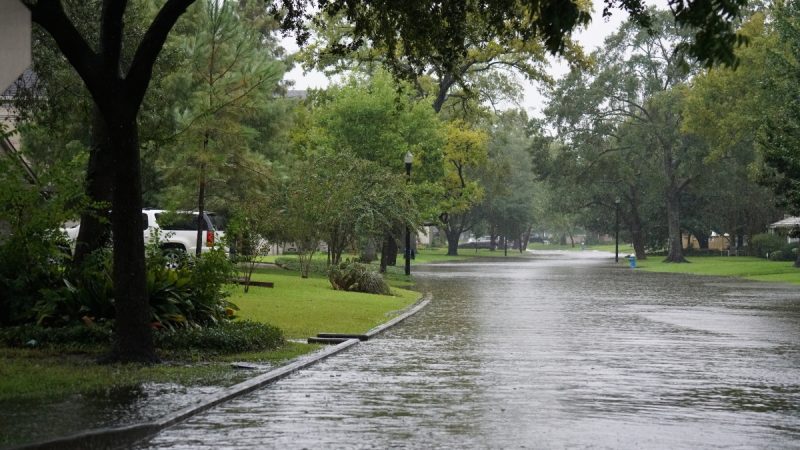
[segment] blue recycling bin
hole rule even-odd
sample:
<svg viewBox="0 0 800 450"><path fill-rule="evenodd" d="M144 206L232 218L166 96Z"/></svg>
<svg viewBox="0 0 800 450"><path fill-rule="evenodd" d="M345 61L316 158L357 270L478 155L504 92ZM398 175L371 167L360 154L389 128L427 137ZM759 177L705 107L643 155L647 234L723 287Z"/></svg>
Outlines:
<svg viewBox="0 0 800 450"><path fill-rule="evenodd" d="M635 269L636 267L636 257L632 255L629 258L629 264L631 269Z"/></svg>

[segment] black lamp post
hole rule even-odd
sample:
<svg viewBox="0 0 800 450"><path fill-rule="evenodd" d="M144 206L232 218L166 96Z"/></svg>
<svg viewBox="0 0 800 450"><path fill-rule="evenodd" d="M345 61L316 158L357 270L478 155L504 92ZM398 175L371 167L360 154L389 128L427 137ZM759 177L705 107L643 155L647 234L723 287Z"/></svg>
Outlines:
<svg viewBox="0 0 800 450"><path fill-rule="evenodd" d="M411 275L411 240L410 236L411 232L410 227L407 226L406 230L405 245L405 275ZM404 160L407 179L407 183L409 183L411 179L411 171L413 160L413 155L410 151L405 154Z"/></svg>
<svg viewBox="0 0 800 450"><path fill-rule="evenodd" d="M618 197L614 200L615 206L615 262L618 263L619 257L619 212L620 198Z"/></svg>

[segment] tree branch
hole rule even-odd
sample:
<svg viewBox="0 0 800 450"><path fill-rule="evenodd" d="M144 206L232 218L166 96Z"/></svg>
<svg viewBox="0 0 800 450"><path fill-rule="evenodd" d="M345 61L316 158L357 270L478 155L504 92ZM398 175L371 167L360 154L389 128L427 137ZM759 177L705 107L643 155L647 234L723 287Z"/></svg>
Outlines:
<svg viewBox="0 0 800 450"><path fill-rule="evenodd" d="M38 24L52 36L61 51L83 80L95 101L103 98L106 94L100 91L100 83L102 76L98 69L99 55L94 52L66 14L59 0L40 0L36 2L26 1L21 2L30 10L32 21Z"/></svg>
<svg viewBox="0 0 800 450"><path fill-rule="evenodd" d="M136 51L129 70L125 78L128 95L137 109L133 113L137 112L151 79L153 66L172 28L180 17L195 0L167 0L149 27Z"/></svg>
<svg viewBox="0 0 800 450"><path fill-rule="evenodd" d="M119 78L120 70L120 58L122 45L123 23L123 17L127 4L127 0L104 0L102 5L100 39L99 46L102 63L107 74L114 74L115 78Z"/></svg>

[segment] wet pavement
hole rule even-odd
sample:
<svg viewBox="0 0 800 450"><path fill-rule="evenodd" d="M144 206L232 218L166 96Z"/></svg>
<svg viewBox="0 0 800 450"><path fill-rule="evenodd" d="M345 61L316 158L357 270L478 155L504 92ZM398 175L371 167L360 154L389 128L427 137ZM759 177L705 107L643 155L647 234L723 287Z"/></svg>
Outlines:
<svg viewBox="0 0 800 450"><path fill-rule="evenodd" d="M800 448L800 291L795 287L727 279L641 272L615 266L606 258L581 258L595 253L585 252L571 255L550 254L531 259L431 265L413 268L421 290L431 292L434 300L425 310L373 341L367 342L277 383L192 418L141 444L141 448L710 448Z"/></svg>

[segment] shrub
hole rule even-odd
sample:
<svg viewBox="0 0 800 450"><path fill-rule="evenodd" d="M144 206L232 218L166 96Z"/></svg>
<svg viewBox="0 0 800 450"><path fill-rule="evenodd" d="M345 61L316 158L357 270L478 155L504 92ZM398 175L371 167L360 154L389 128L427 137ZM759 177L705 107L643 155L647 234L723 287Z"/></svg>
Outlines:
<svg viewBox="0 0 800 450"><path fill-rule="evenodd" d="M31 322L36 318L32 306L47 293L64 288L63 278L65 237L59 230L59 225L74 215L70 207L78 209L84 202L81 183L74 183L74 171L82 164L77 160L45 168L38 174L41 182L34 186L23 177L17 165L9 158L0 158L0 325L12 325ZM47 193L42 190L42 186L48 186Z"/></svg>
<svg viewBox="0 0 800 450"><path fill-rule="evenodd" d="M228 258L224 249L217 247L198 258L195 258L191 273L190 285L194 307L193 320L202 325L208 325L232 317L233 312L239 308L228 300L230 293L227 286L236 280L236 267Z"/></svg>
<svg viewBox="0 0 800 450"><path fill-rule="evenodd" d="M44 289L40 290L41 297L35 304L33 308L37 324L41 325L56 326L75 322L84 317L90 317L96 319L110 319L114 318L113 293L113 287L111 271L111 248L102 248L87 256L80 270L63 276L61 280L62 284L61 288Z"/></svg>
<svg viewBox="0 0 800 450"><path fill-rule="evenodd" d="M786 244L785 238L775 234L765 233L753 235L750 241L752 256L756 256L760 257L773 259L772 254L782 249Z"/></svg>
<svg viewBox="0 0 800 450"><path fill-rule="evenodd" d="M34 347L38 348L57 347L61 349L77 349L98 346L107 346L111 344L113 339L112 326L110 322L100 322L89 326L82 324L54 328L28 325L0 328L0 343L10 347Z"/></svg>
<svg viewBox="0 0 800 450"><path fill-rule="evenodd" d="M335 290L342 290L386 295L390 294L389 286L380 274L369 270L367 266L357 262L347 260L337 265L331 266L328 275L330 283Z"/></svg>
<svg viewBox="0 0 800 450"><path fill-rule="evenodd" d="M155 343L157 348L174 351L201 350L207 353L233 353L273 349L278 347L284 343L282 331L274 326L250 321L222 322L216 325L203 328L185 328L170 330L160 330L154 334Z"/></svg>

